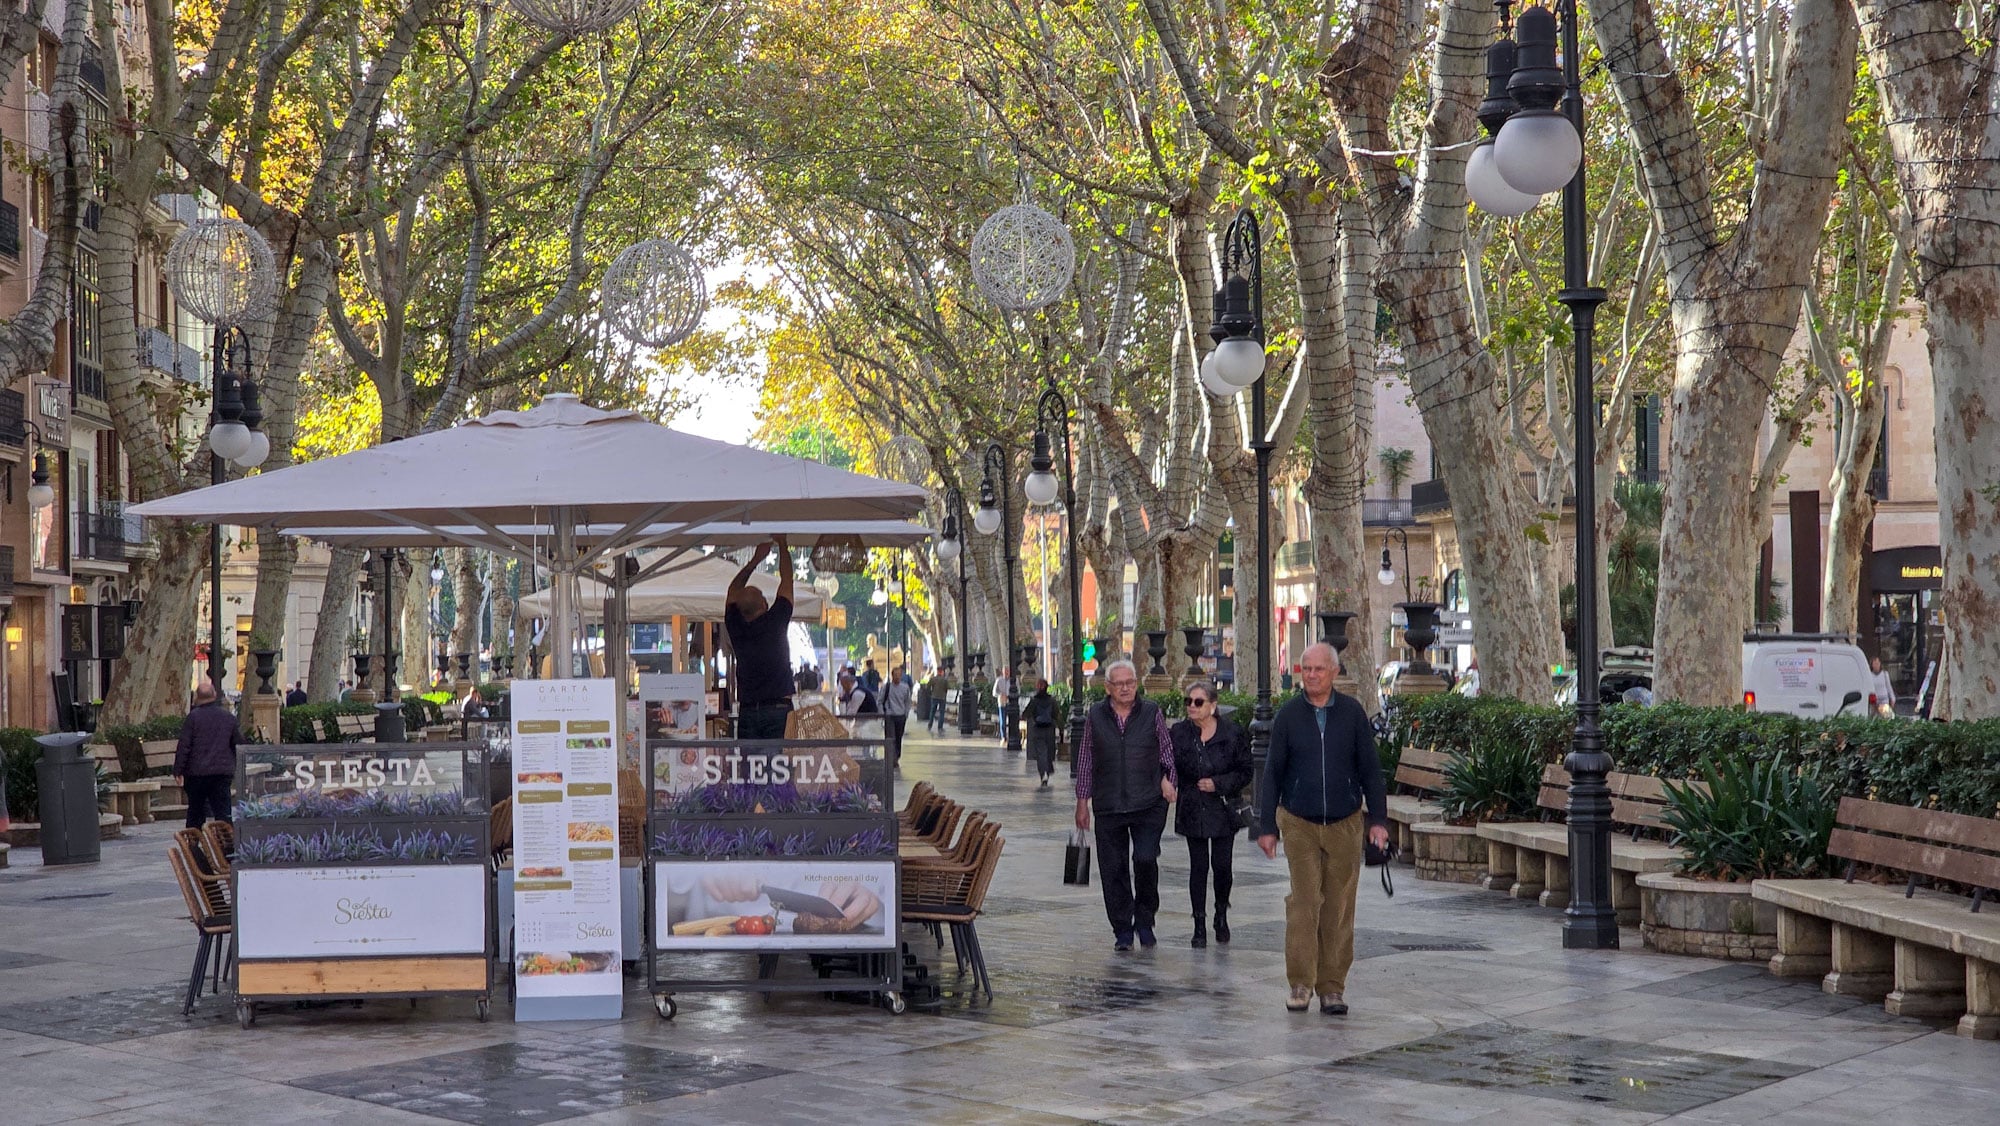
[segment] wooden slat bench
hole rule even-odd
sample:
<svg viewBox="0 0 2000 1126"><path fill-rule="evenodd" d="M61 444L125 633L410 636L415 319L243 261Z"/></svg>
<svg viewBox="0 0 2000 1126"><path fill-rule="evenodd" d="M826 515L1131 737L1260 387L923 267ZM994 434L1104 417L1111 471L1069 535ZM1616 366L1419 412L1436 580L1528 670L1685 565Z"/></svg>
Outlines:
<svg viewBox="0 0 2000 1126"><path fill-rule="evenodd" d="M1396 834L1399 848L1405 856L1415 857L1415 846L1412 825L1444 820L1440 803L1420 795L1439 793L1443 787L1444 771L1450 760L1449 754L1410 746L1404 750L1394 773L1392 790L1407 792L1392 792L1387 799L1389 819Z"/></svg>
<svg viewBox="0 0 2000 1126"><path fill-rule="evenodd" d="M156 776L149 780L157 783L156 792L151 795L151 814L154 819L182 819L187 811L187 800L181 788L173 784L170 777L157 777L171 774L178 746L178 740L154 740L141 743L143 758L147 772Z"/></svg>
<svg viewBox="0 0 2000 1126"><path fill-rule="evenodd" d="M1685 855L1681 849L1656 840L1638 839L1636 833L1662 831L1666 797L1662 781L1650 775L1612 773L1606 776L1612 799L1612 824L1633 834L1612 839L1612 902L1622 926L1639 924L1638 875L1668 871ZM1568 907L1571 891L1567 825L1544 823L1481 823L1477 834L1487 842L1488 866L1482 885L1517 898L1536 898L1543 906ZM1537 805L1552 813L1567 814L1569 774L1560 764L1549 764L1544 771Z"/></svg>
<svg viewBox="0 0 2000 1126"><path fill-rule="evenodd" d="M1888 1013L1913 1016L1958 1016L1957 1033L1975 1039L2000 1039L2000 911L1980 911L1982 903L2000 896L2000 820L1848 798L1841 800L1828 853L1848 862L1847 879L1759 880L1750 886L1754 898L1777 906L1779 953L1769 963L1772 972L1781 976L1821 976L1825 992L1882 1000ZM1905 873L1905 883L1895 886L1851 881L1857 864ZM1927 877L1976 889L1969 898L1917 887Z"/></svg>
<svg viewBox="0 0 2000 1126"><path fill-rule="evenodd" d="M350 742L373 743L376 724L375 717L370 715L342 714L333 716L340 742Z"/></svg>
<svg viewBox="0 0 2000 1126"><path fill-rule="evenodd" d="M111 812L119 815L123 824L150 824L154 819L153 801L163 784L159 778L128 780L123 779L123 766L116 747L110 744L88 744L85 749L105 775Z"/></svg>

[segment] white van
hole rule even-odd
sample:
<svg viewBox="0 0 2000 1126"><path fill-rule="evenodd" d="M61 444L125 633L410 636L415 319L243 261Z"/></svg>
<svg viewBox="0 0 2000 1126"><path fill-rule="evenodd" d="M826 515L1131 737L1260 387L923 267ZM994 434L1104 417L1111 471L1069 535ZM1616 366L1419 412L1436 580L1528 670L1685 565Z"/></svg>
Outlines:
<svg viewBox="0 0 2000 1126"><path fill-rule="evenodd" d="M1823 718L1840 714L1862 716L1872 714L1871 686L1873 681L1864 652L1846 636L1799 634L1747 634L1743 637L1743 702L1748 711L1787 713L1808 718Z"/></svg>

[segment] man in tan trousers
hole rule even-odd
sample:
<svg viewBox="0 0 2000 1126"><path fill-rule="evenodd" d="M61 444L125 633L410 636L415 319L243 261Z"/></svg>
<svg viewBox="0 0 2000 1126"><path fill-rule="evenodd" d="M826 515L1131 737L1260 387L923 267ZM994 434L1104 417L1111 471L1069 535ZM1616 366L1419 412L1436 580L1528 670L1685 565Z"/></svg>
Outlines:
<svg viewBox="0 0 2000 1126"><path fill-rule="evenodd" d="M1353 961L1355 904L1363 861L1363 833L1379 847L1388 845L1385 783L1369 719L1356 700L1333 691L1339 661L1331 646L1316 643L1305 650L1300 664L1303 693L1280 708L1274 716L1267 757L1258 789L1259 845L1267 857L1274 857L1282 835L1290 872L1291 893L1286 900L1286 963L1290 988L1287 1010L1304 1013L1317 993L1323 1014L1346 1014L1345 981Z"/></svg>

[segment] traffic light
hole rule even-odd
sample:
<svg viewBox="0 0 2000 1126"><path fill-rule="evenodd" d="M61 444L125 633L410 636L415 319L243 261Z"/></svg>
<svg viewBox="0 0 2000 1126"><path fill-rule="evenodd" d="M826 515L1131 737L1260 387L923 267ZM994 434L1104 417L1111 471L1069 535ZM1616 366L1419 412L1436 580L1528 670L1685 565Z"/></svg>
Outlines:
<svg viewBox="0 0 2000 1126"><path fill-rule="evenodd" d="M1083 642L1082 654L1084 663L1091 663L1095 661L1097 656L1096 647L1093 641L1087 640Z"/></svg>

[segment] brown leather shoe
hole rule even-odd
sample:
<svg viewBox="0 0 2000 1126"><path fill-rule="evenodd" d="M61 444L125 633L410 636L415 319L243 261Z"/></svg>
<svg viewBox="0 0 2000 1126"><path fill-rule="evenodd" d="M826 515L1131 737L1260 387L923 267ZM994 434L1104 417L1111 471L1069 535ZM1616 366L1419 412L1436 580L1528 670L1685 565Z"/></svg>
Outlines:
<svg viewBox="0 0 2000 1126"><path fill-rule="evenodd" d="M1305 1012L1310 1008L1313 997L1313 991L1308 986L1292 986L1286 1005L1287 1010L1291 1012Z"/></svg>
<svg viewBox="0 0 2000 1126"><path fill-rule="evenodd" d="M1345 1002L1342 994L1337 993L1321 994L1320 1001L1320 1009L1323 1014L1330 1015L1346 1015L1349 1011L1349 1007Z"/></svg>

